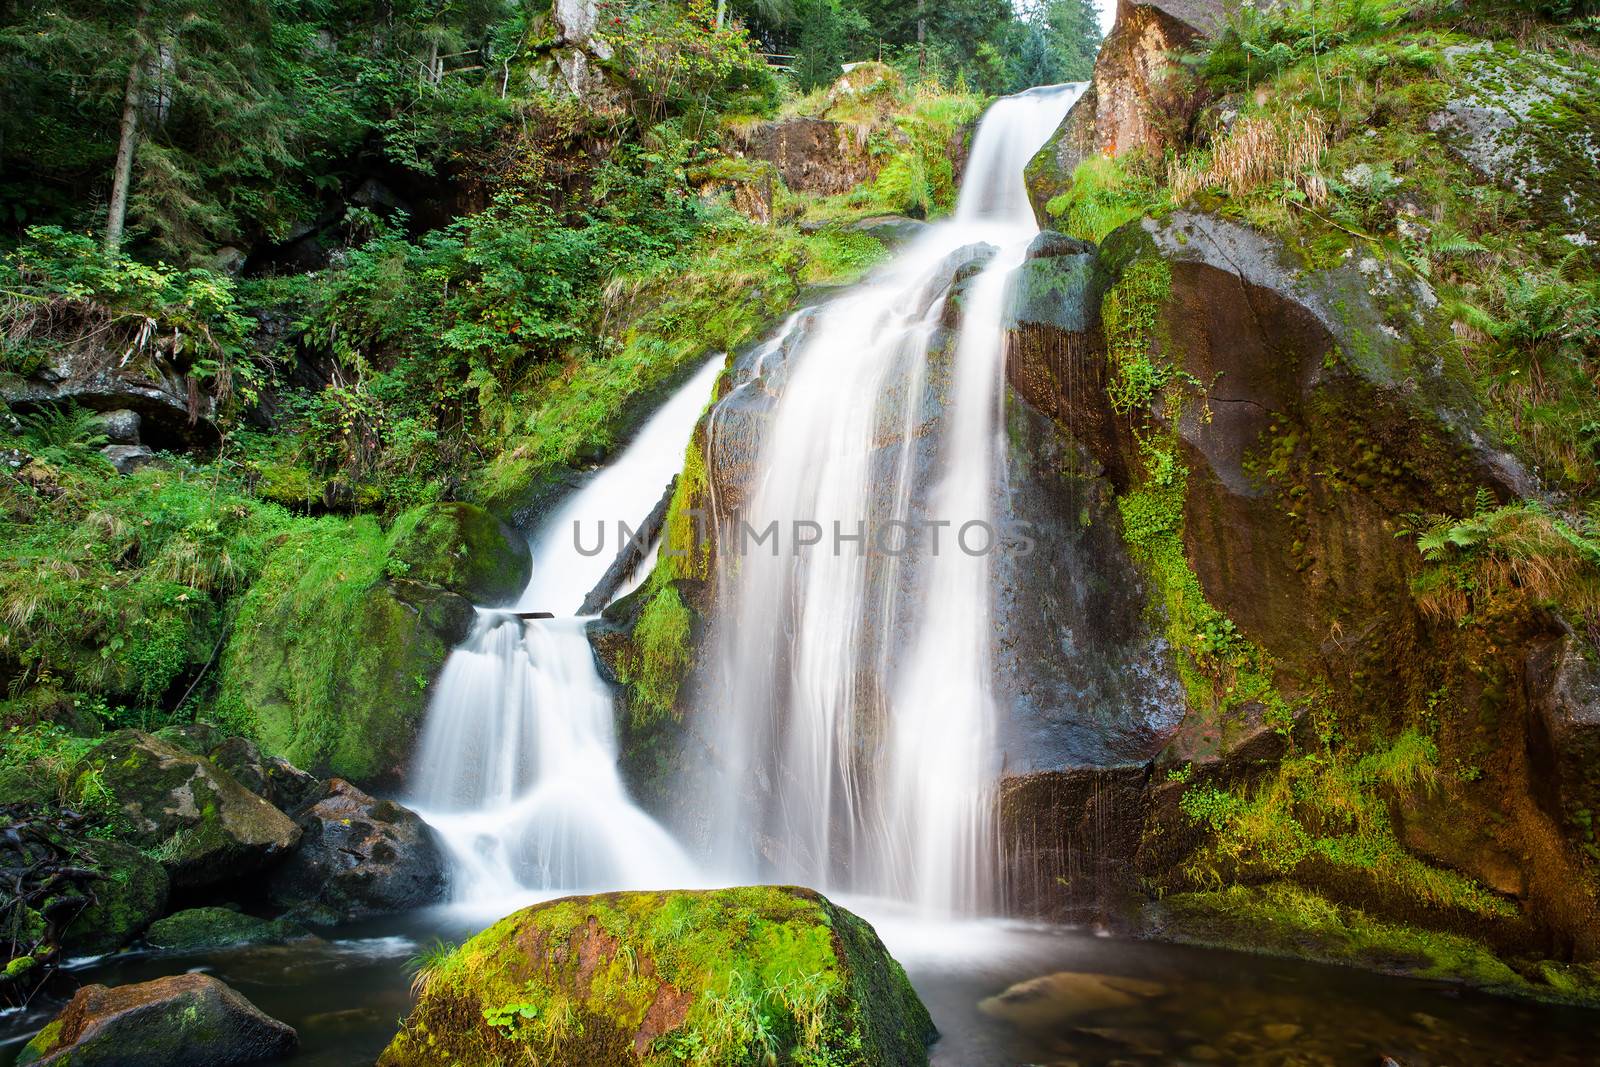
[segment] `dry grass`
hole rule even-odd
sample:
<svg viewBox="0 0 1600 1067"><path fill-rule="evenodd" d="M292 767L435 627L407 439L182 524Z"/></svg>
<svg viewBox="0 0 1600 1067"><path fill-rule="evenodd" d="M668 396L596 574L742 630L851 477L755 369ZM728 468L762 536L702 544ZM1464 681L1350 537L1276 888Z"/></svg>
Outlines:
<svg viewBox="0 0 1600 1067"><path fill-rule="evenodd" d="M1204 189L1221 188L1230 198L1241 198L1271 183L1293 183L1313 205L1321 206L1328 198L1327 185L1316 169L1328 140L1326 124L1317 112L1292 108L1284 115L1255 115L1240 118L1215 141L1209 154L1191 155L1185 158L1169 157L1166 180L1174 202L1180 203Z"/></svg>

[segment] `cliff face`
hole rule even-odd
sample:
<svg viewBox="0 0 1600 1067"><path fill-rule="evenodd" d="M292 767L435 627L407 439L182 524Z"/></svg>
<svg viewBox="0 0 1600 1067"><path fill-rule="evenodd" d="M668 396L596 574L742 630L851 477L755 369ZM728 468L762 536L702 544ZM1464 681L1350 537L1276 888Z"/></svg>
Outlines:
<svg viewBox="0 0 1600 1067"><path fill-rule="evenodd" d="M1169 671L1183 682L1161 752L1144 767L1070 761L1008 782L1001 806L1017 906L1059 914L1114 913L1165 936L1385 966L1372 930L1405 931L1401 967L1557 996L1586 996L1595 979L1597 877L1590 817L1597 661L1588 591L1596 567L1580 505L1590 491L1570 463L1555 466L1485 373L1486 360L1552 374L1554 347L1473 312L1489 299L1509 315L1517 293L1556 261L1577 281L1567 298L1593 304L1586 233L1591 177L1576 178L1558 205L1545 192L1590 143L1570 52L1527 56L1485 24L1479 42L1393 23L1370 27L1362 57L1409 54L1423 66L1381 75L1354 106L1318 96L1312 71L1257 72L1249 95L1190 78L1240 41L1194 12L1123 3L1088 92L1028 170L1036 211L1046 225L1102 227L1084 203L1134 219L1104 236L1072 310L1017 324L1006 369L1019 405L1050 420L1084 452L1116 506L1092 517L1114 527L1149 595L1146 619L1166 636ZM1442 239L1470 233L1520 265L1478 258L1476 272L1450 260ZM1470 962L1448 960L1435 935L1462 935L1478 946ZM1471 205L1491 201L1516 233L1502 242ZM1323 77L1348 77L1354 46L1319 57ZM1313 131L1304 162L1287 163L1290 121ZM1536 110L1569 132L1544 146L1526 117ZM1227 168L1236 164L1283 176L1265 191ZM1594 353L1586 333L1561 350L1583 367ZM1554 402L1518 394L1524 413ZM1295 40L1284 22L1263 39Z"/></svg>

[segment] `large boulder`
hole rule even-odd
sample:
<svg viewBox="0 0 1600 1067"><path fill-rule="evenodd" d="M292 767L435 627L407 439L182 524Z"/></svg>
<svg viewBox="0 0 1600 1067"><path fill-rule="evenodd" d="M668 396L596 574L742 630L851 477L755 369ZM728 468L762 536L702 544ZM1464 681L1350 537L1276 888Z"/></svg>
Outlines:
<svg viewBox="0 0 1600 1067"><path fill-rule="evenodd" d="M293 1052L299 1039L294 1029L265 1015L235 990L209 975L190 973L115 988L92 984L79 990L65 1009L25 1046L16 1062L21 1067L128 1067L133 1064L161 1064L165 1067L219 1067L276 1059Z"/></svg>
<svg viewBox="0 0 1600 1067"><path fill-rule="evenodd" d="M623 1065L676 1063L680 1049L696 1049L702 1063L825 1063L846 1067L907 1067L924 1064L935 1027L906 977L868 924L811 890L788 887L750 887L711 891L623 893L561 899L519 911L465 943L451 957L420 974L418 1004L378 1061L386 1067L452 1062L470 1066L529 1060L554 1063Z"/></svg>
<svg viewBox="0 0 1600 1067"><path fill-rule="evenodd" d="M324 796L298 815L303 834L299 847L272 875L268 892L275 903L305 917L320 921L337 922L414 909L440 900L446 887L446 862L432 831L415 813L391 801L374 799L344 780L335 778L326 785Z"/></svg>
<svg viewBox="0 0 1600 1067"><path fill-rule="evenodd" d="M870 148L866 130L854 124L809 117L798 117L761 123L739 136L741 152L748 157L766 162L775 167L785 186L792 191L826 196L845 193L876 176L880 163Z"/></svg>
<svg viewBox="0 0 1600 1067"><path fill-rule="evenodd" d="M406 513L396 523L390 557L400 563L407 578L446 588L483 605L499 605L513 600L527 584L531 569L531 555L527 540L480 507L462 501L431 504Z"/></svg>
<svg viewBox="0 0 1600 1067"><path fill-rule="evenodd" d="M236 736L227 739L210 751L209 756L213 763L229 773L246 788L283 811L290 813L315 799L322 792L323 784L319 779L297 768L282 758L262 753L258 745L246 738Z"/></svg>
<svg viewBox="0 0 1600 1067"><path fill-rule="evenodd" d="M298 840L301 832L290 818L245 788L209 760L192 754L141 731L124 730L110 736L96 749L93 758L105 786L122 809L128 824L127 841L158 851L175 887L192 888L243 877L285 854Z"/></svg>

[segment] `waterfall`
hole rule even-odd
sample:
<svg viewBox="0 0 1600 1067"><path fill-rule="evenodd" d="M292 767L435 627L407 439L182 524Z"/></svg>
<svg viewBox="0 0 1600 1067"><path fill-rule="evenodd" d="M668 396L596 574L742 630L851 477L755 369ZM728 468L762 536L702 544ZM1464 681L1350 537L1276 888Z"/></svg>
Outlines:
<svg viewBox="0 0 1600 1067"><path fill-rule="evenodd" d="M761 387L772 395L741 509L718 517L720 691L709 714L716 736L728 738L730 764L715 811L753 811L750 820L724 819L721 854L737 864L744 842L756 841L761 856L745 858L745 873L910 901L932 913L974 912L994 907L994 710L991 692L990 551L1001 527L1003 323L1008 281L1037 231L1023 181L1023 167L1059 124L1081 87L1057 85L998 100L977 130L955 218L931 227L867 282L791 322L723 404L748 404L743 391ZM708 450L717 464L719 412L713 412ZM947 327L951 301L960 301L959 327Z"/></svg>
<svg viewBox="0 0 1600 1067"><path fill-rule="evenodd" d="M613 692L601 677L577 609L617 553L618 521L635 528L680 466L695 424L724 362L720 355L705 365L649 420L622 454L558 507L532 539L533 571L514 609L480 609L468 639L447 660L430 703L416 758L412 804L439 834L453 860L455 897L492 904L538 892L684 886L699 882L695 866L669 834L632 802L618 774ZM554 619L522 619L515 612L552 612Z"/></svg>

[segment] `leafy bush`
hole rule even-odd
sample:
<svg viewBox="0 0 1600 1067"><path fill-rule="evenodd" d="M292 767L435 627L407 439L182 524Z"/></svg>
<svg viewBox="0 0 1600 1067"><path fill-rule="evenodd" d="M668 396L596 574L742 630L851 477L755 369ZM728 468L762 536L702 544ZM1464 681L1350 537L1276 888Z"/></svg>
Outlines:
<svg viewBox="0 0 1600 1067"><path fill-rule="evenodd" d="M254 372L241 360L254 322L238 307L233 280L209 270L143 263L123 254L107 253L91 238L48 226L28 228L28 241L7 255L0 267L0 369L27 375L53 354L89 349L107 363L138 358L154 360L208 384L218 400L225 399L237 384L245 384L248 398Z"/></svg>

